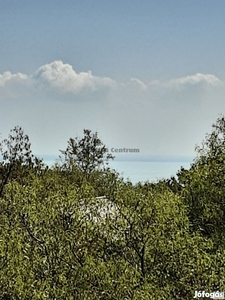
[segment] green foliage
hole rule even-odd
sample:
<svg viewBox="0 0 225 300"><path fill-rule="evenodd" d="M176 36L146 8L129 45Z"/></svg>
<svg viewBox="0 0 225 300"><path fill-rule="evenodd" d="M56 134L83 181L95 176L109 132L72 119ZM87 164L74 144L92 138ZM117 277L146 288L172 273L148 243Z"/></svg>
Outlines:
<svg viewBox="0 0 225 300"><path fill-rule="evenodd" d="M94 161L93 167L79 168L76 159L66 168L56 165L50 170L36 164L32 156L27 136L20 129L16 132L17 140L14 146L12 136L1 144L7 145L1 166L5 168L13 163L13 170L4 185L4 191L0 198L0 299L76 299L81 300L162 299L192 299L195 290L216 291L225 289L224 269L225 265L223 214L224 204L223 163L218 163L223 156L223 150L217 150L210 146L214 152L205 147L203 151L199 149L199 155L190 170L180 169L177 180L173 178L153 184L149 183L133 185L129 182L125 182L116 172L102 167L102 160ZM221 141L215 142L215 148L222 147L222 137L219 133ZM79 147L87 146L78 143ZM83 176L86 171L88 176ZM97 149L91 148L93 152Z"/></svg>
<svg viewBox="0 0 225 300"><path fill-rule="evenodd" d="M110 153L109 155L106 147L98 137L97 132L92 135L91 130L84 129L84 136L81 140L78 137L74 138L69 138L68 145L65 151L60 150L64 156L65 162L64 166L70 169L74 167L83 172L86 177L90 175L93 172L99 169L99 167L104 166L104 163L109 160L114 158Z"/></svg>
<svg viewBox="0 0 225 300"><path fill-rule="evenodd" d="M179 182L182 186L182 194L189 209L189 218L192 224L194 231L199 230L205 237L213 237L214 241L218 244L225 242L225 225L224 221L225 213L225 120L221 116L213 126L212 134L206 134L206 139L202 142L202 147L197 147L197 156L189 171L184 170L178 174Z"/></svg>
<svg viewBox="0 0 225 300"><path fill-rule="evenodd" d="M41 173L40 172L44 167L43 160L39 159L33 155L31 149L31 144L28 135L24 134L23 128L16 126L12 131L11 129L8 139L4 139L0 144L0 153L2 157L2 161L0 165L0 176L1 180L0 193L0 197L2 196L4 189L5 185L7 184L10 179L14 179L20 181L29 176L31 170Z"/></svg>

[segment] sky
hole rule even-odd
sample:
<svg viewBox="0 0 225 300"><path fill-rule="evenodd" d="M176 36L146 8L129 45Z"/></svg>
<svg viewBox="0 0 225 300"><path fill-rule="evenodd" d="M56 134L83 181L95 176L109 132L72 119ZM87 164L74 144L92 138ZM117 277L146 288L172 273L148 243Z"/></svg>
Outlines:
<svg viewBox="0 0 225 300"><path fill-rule="evenodd" d="M82 136L84 128L97 132L100 138L109 149L140 149L137 154L124 153L123 158L140 159L147 157L176 159L195 157L195 144L200 144L207 133L211 132L211 126L221 114L225 114L225 18L225 0L189 0L144 0L140 1L128 0L119 1L97 0L50 0L46 1L28 0L0 0L0 132L2 139L8 136L10 130L19 124L29 136L34 154L44 157L60 154L59 149L64 150L70 137Z"/></svg>

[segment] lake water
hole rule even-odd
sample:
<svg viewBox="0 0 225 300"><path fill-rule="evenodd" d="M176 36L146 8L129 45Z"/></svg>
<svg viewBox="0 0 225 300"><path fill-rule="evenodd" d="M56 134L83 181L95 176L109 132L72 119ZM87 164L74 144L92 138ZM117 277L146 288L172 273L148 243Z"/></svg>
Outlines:
<svg viewBox="0 0 225 300"><path fill-rule="evenodd" d="M124 179L129 179L132 183L136 183L140 181L146 181L155 182L160 179L164 178L165 179L170 178L171 175L175 176L177 172L182 165L185 169L189 169L191 162L167 162L137 161L114 161L110 163L110 167L114 169L121 174Z"/></svg>
<svg viewBox="0 0 225 300"><path fill-rule="evenodd" d="M162 178L167 179L171 177L171 176L175 176L177 172L182 165L185 169L189 169L191 164L193 160L191 158L188 162L187 158L185 161L162 161L156 160L158 161L150 161L132 160L128 161L120 160L109 161L109 167L115 169L124 179L128 179L134 184L140 181L146 181L155 182ZM48 156L44 156L44 162L50 166L55 162L56 157Z"/></svg>

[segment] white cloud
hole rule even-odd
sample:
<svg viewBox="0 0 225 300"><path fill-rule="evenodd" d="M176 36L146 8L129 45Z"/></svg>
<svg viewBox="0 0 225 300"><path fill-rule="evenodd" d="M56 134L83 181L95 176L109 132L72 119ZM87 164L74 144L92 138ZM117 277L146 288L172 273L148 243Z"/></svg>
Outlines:
<svg viewBox="0 0 225 300"><path fill-rule="evenodd" d="M0 73L0 87L4 87L7 82L13 81L15 81L13 82L18 81L16 82L21 81L21 82L29 78L28 77L28 76L24 74L21 73L13 74L10 72L8 71L4 73L1 75Z"/></svg>
<svg viewBox="0 0 225 300"><path fill-rule="evenodd" d="M35 93L49 91L56 92L61 94L66 93L74 94L78 95L87 92L89 93L101 91L113 91L116 93L124 92L127 96L129 94L147 92L155 96L156 94L161 95L168 92L168 89L173 92L173 91L187 89L192 86L202 89L209 87L215 88L225 86L225 83L214 75L210 74L204 74L198 73L194 75L172 79L165 82L161 82L157 80L149 82L144 82L137 78L132 78L124 82L118 82L108 77L101 77L93 75L91 71L77 73L70 64L65 64L61 61L56 61L42 66L32 75L28 75L20 73L13 74L8 71L0 75L0 87L2 91L7 86L7 93L9 96L9 90L12 95L13 93L13 89L18 90L19 85L24 88L29 86Z"/></svg>
<svg viewBox="0 0 225 300"><path fill-rule="evenodd" d="M65 64L61 61L56 61L45 65L39 68L34 74L33 78L37 83L46 85L55 90L63 92L77 93L85 90L90 91L96 91L102 88L108 87L112 87L116 84L112 79L105 77L101 77L93 76L91 71L78 73L74 70L72 66L68 64Z"/></svg>
<svg viewBox="0 0 225 300"><path fill-rule="evenodd" d="M22 125L31 138L35 153L57 153L58 149L63 149L68 139L82 133L82 129L89 128L94 131L98 131L101 138L109 147L122 148L140 148L141 154L193 155L195 144L201 142L205 133L211 131L211 125L220 113L225 114L224 104L225 92L225 83L214 75L210 74L200 74L172 79L165 82L155 81L143 81L137 78L132 78L125 81L115 81L106 77L95 76L90 72L76 72L71 65L56 61L41 67L32 75L6 72L0 76L0 99L1 103L0 118L0 132L7 134L9 129L17 125Z"/></svg>
<svg viewBox="0 0 225 300"><path fill-rule="evenodd" d="M136 78L131 78L130 80L132 85L133 83L135 86L136 87L141 88L139 89L146 90L147 89L147 85L143 82L140 80Z"/></svg>
<svg viewBox="0 0 225 300"><path fill-rule="evenodd" d="M197 73L197 74L189 76L173 79L167 82L166 85L169 86L174 87L183 86L188 84L195 85L204 83L210 85L214 86L222 83L215 75L209 74L205 74Z"/></svg>

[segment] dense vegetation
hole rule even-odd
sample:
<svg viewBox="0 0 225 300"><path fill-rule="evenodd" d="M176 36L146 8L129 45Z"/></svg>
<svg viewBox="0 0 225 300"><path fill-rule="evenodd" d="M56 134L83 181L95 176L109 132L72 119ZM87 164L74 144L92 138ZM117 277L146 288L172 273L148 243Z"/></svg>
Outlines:
<svg viewBox="0 0 225 300"><path fill-rule="evenodd" d="M37 158L32 154L29 139L20 127L15 127L6 139L0 143L2 158L0 166L0 299L75 299L79 300L164 299L192 299L196 291L205 291L209 292L225 290L225 224L224 220L225 206L225 121L222 116L216 122L211 133L207 135L201 147L196 148L197 155L189 171L182 168L177 172L177 178L171 178L154 183L147 182L134 185L125 181L114 171L107 168L107 161L112 158L96 133L92 134L90 130L84 130L84 138L69 139L67 149L63 151L61 159L51 168L47 167L42 160Z"/></svg>

